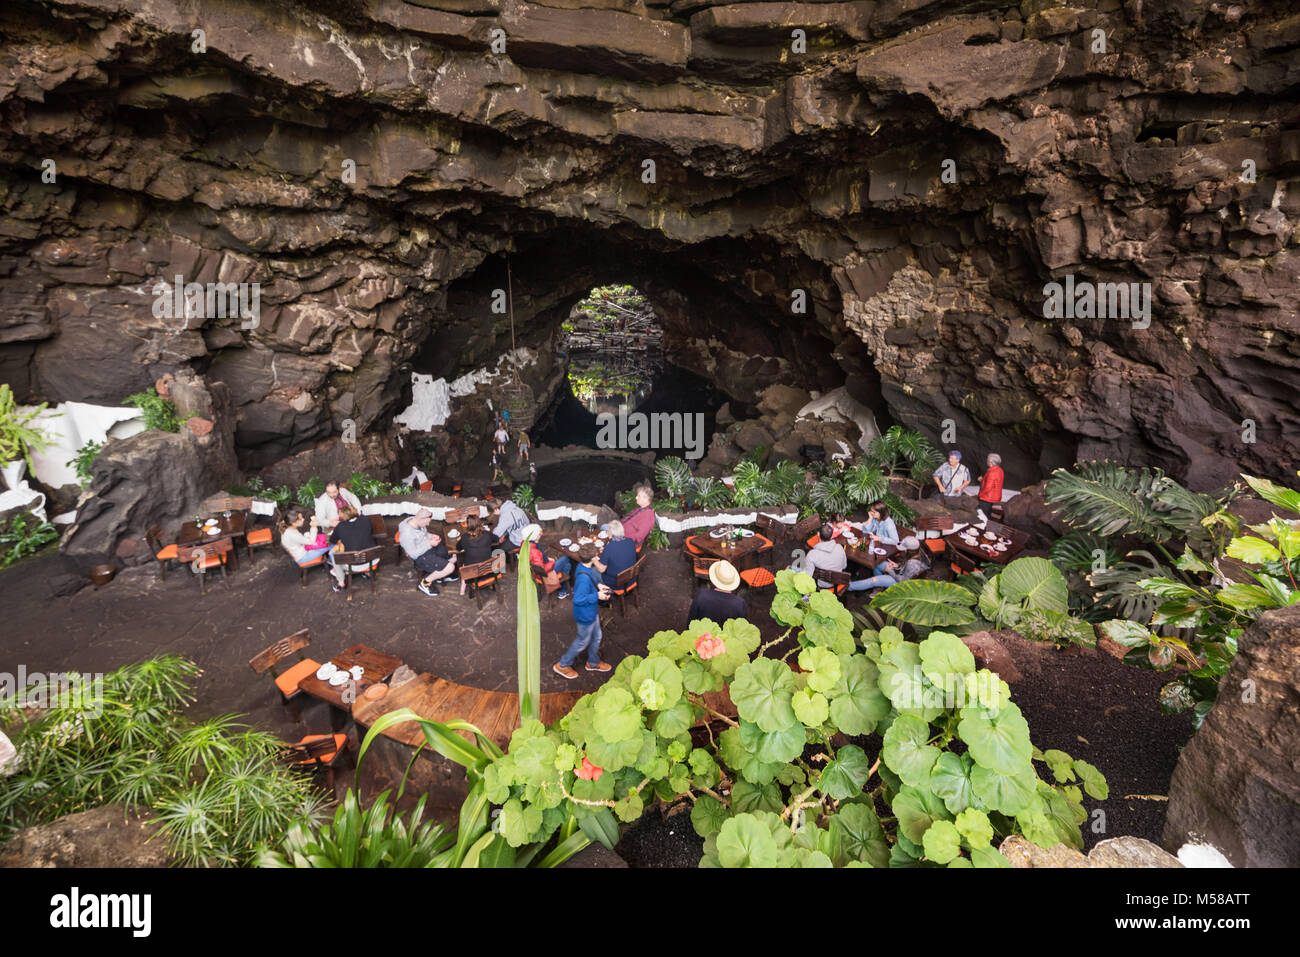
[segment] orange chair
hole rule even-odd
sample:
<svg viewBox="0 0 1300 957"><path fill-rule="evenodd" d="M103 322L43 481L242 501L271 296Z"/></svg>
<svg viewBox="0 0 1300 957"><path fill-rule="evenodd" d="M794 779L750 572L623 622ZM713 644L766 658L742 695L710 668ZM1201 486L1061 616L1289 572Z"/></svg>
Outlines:
<svg viewBox="0 0 1300 957"><path fill-rule="evenodd" d="M424 492L430 492L434 489L431 481L426 481L419 484L419 491Z"/></svg>
<svg viewBox="0 0 1300 957"><path fill-rule="evenodd" d="M946 544L942 536L952 530L954 524L952 519L946 516L919 517L916 522L916 531L926 548L936 555L945 552ZM934 536L928 535L932 532L939 533ZM904 537L901 532L899 537Z"/></svg>
<svg viewBox="0 0 1300 957"><path fill-rule="evenodd" d="M847 590L848 586L852 580L850 575L847 571L839 572L822 569L818 569L814 578L819 582L819 589L821 580L830 584L828 589L838 596Z"/></svg>
<svg viewBox="0 0 1300 957"><path fill-rule="evenodd" d="M250 561L255 561L255 548L273 545L275 540L275 529L278 524L280 516L279 508L276 508L271 517L269 526L247 530L244 538Z"/></svg>
<svg viewBox="0 0 1300 957"><path fill-rule="evenodd" d="M159 578L165 580L165 576L168 562L176 562L178 558L178 546L174 544L163 545L161 538L161 526L155 524L146 531L146 540L159 563Z"/></svg>
<svg viewBox="0 0 1300 957"><path fill-rule="evenodd" d="M303 656L303 649L311 644L309 629L303 629L281 639L249 660L249 667L258 675L269 672L282 699L282 703L291 706L295 721L300 721L296 700L301 693L298 686L302 679L316 672L320 667L319 662ZM296 652L298 660L281 674L276 667L286 658Z"/></svg>
<svg viewBox="0 0 1300 957"><path fill-rule="evenodd" d="M351 587L353 573L368 575L370 580L372 596L374 594L377 577L377 571L382 557L383 545L376 545L369 548L353 552L342 552L336 553L335 558L336 565L344 570L346 587ZM363 570L357 572L358 567Z"/></svg>
<svg viewBox="0 0 1300 957"><path fill-rule="evenodd" d="M771 569L760 567L755 567L738 572L739 576L748 587L758 590L774 585L775 575Z"/></svg>
<svg viewBox="0 0 1300 957"><path fill-rule="evenodd" d="M301 572L300 586L305 587L307 583L307 574L309 569L326 565L325 556L329 553L326 551L322 551L312 560L297 565Z"/></svg>
<svg viewBox="0 0 1300 957"><path fill-rule="evenodd" d="M224 584L227 577L227 565L234 552L232 540L227 536L216 540L177 548L177 562L190 565L198 577L202 595L206 595L206 579L208 570L220 567Z"/></svg>
<svg viewBox="0 0 1300 957"><path fill-rule="evenodd" d="M459 568L460 577L467 587L467 594L472 592L477 602L481 602L480 594L482 588L491 586L499 602L500 596L496 586L498 581L503 577L505 561L503 552L499 557L495 556L485 561Z"/></svg>
<svg viewBox="0 0 1300 957"><path fill-rule="evenodd" d="M346 753L348 742L347 733L307 735L295 743L286 746L284 756L291 766L302 768L311 767L314 771L323 768L327 771L328 787L332 793L334 786L334 765L340 755Z"/></svg>
<svg viewBox="0 0 1300 957"><path fill-rule="evenodd" d="M708 556L701 556L694 558L693 565L694 577L706 580L709 578L709 570L714 563L721 560L717 558Z"/></svg>

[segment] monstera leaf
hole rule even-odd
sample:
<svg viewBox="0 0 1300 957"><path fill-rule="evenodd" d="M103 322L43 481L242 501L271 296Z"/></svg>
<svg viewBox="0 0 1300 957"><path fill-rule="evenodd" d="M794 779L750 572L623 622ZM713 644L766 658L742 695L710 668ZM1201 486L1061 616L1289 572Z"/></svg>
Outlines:
<svg viewBox="0 0 1300 957"><path fill-rule="evenodd" d="M967 624L976 618L972 608L977 598L967 589L955 584L922 579L913 579L890 586L870 602L872 607L910 624L922 626L946 626Z"/></svg>

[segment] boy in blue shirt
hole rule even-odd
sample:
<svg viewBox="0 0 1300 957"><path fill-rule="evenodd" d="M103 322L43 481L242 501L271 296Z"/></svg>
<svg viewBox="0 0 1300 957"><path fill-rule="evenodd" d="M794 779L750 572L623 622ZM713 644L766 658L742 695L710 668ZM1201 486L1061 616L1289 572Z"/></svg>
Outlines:
<svg viewBox="0 0 1300 957"><path fill-rule="evenodd" d="M575 570L573 594L573 612L578 634L559 662L552 667L555 673L569 680L576 679L579 673L571 667L584 649L587 653L586 671L605 673L612 670L611 666L599 660L599 647L602 637L599 618L599 601L609 596L609 587L600 582L599 572L594 566L597 550L593 545L583 545L579 552L580 566Z"/></svg>

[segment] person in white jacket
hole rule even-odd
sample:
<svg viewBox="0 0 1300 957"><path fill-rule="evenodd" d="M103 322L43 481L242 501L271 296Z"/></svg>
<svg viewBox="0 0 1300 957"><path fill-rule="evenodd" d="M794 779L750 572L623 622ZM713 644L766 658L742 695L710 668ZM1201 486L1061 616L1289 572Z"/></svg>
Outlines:
<svg viewBox="0 0 1300 957"><path fill-rule="evenodd" d="M349 504L359 512L361 511L361 504L359 500L350 490L340 487L336 481L331 481L326 484L324 493L316 499L314 504L317 523L323 530L330 531L339 523L338 509L345 504Z"/></svg>

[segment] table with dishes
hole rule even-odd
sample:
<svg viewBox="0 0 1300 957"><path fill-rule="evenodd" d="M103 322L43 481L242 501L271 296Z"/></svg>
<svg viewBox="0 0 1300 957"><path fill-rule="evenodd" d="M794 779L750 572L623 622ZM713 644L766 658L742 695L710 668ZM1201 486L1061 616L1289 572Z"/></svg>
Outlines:
<svg viewBox="0 0 1300 957"><path fill-rule="evenodd" d="M346 719L353 702L373 685L387 681L403 662L396 656L378 651L363 644L351 646L321 665L319 669L301 680L298 686L300 691L328 703ZM334 720L336 730L341 722Z"/></svg>
<svg viewBox="0 0 1300 957"><path fill-rule="evenodd" d="M200 544L205 541L213 541L226 536L237 538L245 534L245 514L240 511L227 511L218 515L204 519L198 516L193 520L183 523L177 535L176 544L180 546L188 546Z"/></svg>
<svg viewBox="0 0 1300 957"><path fill-rule="evenodd" d="M728 525L715 528L707 532L693 536L688 541L692 546L708 556L733 562L772 546L771 542L751 529Z"/></svg>
<svg viewBox="0 0 1300 957"><path fill-rule="evenodd" d="M843 544L848 561L857 565L872 569L882 562L893 558L899 551L898 546L879 542L873 542L865 536L859 535L850 529L846 529L838 540Z"/></svg>
<svg viewBox="0 0 1300 957"><path fill-rule="evenodd" d="M981 561L1006 564L1024 548L1011 537L972 525L967 525L943 537L960 551Z"/></svg>

